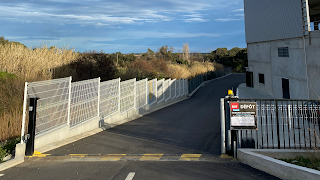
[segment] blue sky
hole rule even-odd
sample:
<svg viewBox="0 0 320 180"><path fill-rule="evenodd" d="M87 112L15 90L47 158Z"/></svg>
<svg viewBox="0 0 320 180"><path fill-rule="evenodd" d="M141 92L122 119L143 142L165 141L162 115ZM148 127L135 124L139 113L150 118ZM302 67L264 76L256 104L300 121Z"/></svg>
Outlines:
<svg viewBox="0 0 320 180"><path fill-rule="evenodd" d="M121 52L124 53L137 53L146 52L147 48L157 51L163 45L167 45L175 48L175 52L181 51L184 43L188 42L189 46L190 52L198 52L207 53L219 47L226 47L229 49L233 47L246 48L243 9L243 0L131 0L18 0L1 0L0 7L0 36L13 41L18 41L29 47L37 47L43 45L60 47L65 46L72 47L81 52L88 50L102 50L107 53Z"/></svg>

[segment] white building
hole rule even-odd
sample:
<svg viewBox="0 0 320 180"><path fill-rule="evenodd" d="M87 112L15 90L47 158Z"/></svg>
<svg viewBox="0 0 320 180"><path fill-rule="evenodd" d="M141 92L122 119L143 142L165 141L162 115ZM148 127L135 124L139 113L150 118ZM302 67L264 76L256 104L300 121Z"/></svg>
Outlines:
<svg viewBox="0 0 320 180"><path fill-rule="evenodd" d="M244 0L245 29L248 52L247 85L255 88L268 94L279 98L302 99L320 99L320 33L318 23L320 20L320 0Z"/></svg>

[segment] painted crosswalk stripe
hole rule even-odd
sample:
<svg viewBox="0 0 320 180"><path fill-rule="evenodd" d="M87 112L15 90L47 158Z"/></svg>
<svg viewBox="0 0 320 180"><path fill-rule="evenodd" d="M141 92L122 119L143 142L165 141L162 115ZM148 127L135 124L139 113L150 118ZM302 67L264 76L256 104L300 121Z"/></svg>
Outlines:
<svg viewBox="0 0 320 180"><path fill-rule="evenodd" d="M142 161L157 161L165 154L145 154L139 159Z"/></svg>
<svg viewBox="0 0 320 180"><path fill-rule="evenodd" d="M132 180L135 174L135 172L130 172L127 176L125 180Z"/></svg>
<svg viewBox="0 0 320 180"><path fill-rule="evenodd" d="M199 160L202 154L185 154L181 155L181 156L179 160L186 161L195 161Z"/></svg>

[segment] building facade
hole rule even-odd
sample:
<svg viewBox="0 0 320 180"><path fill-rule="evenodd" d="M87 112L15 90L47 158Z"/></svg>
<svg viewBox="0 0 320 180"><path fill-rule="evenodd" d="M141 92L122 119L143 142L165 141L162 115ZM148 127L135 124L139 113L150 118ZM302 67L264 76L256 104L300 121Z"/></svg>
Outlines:
<svg viewBox="0 0 320 180"><path fill-rule="evenodd" d="M320 18L320 0L244 0L245 29L248 52L247 85L271 95L279 98L294 99L320 99L320 33L318 25Z"/></svg>

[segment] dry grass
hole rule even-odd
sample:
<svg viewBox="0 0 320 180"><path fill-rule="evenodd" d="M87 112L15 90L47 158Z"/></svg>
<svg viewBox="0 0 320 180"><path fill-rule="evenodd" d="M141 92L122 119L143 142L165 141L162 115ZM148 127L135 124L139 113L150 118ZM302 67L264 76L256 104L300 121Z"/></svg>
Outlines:
<svg viewBox="0 0 320 180"><path fill-rule="evenodd" d="M57 48L49 49L45 46L32 50L20 45L11 43L4 46L0 46L0 142L5 140L14 138L20 136L21 129L22 109L23 98L24 82L28 80L28 82L51 79L57 77L63 77L72 75L69 71L69 69L65 66L79 57L78 54L66 48Z"/></svg>
<svg viewBox="0 0 320 180"><path fill-rule="evenodd" d="M223 68L224 67L220 64L208 62L201 62L193 61L190 66L179 64L169 64L168 67L168 76L173 79L176 78L176 79L180 79L181 78L186 79L194 77L199 74L205 73L209 71L214 71L217 69Z"/></svg>
<svg viewBox="0 0 320 180"><path fill-rule="evenodd" d="M68 74L65 69L62 70L58 69L63 72L56 72L57 70L56 68L69 64L80 56L72 50L65 48L57 48L49 49L45 46L38 48L33 49L26 48L20 45L14 44L9 44L4 46L0 46L0 71L5 71L16 75L26 81L45 80L54 78L58 73L61 77L61 73Z"/></svg>

